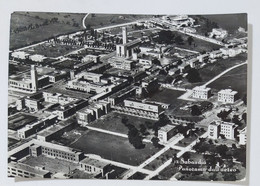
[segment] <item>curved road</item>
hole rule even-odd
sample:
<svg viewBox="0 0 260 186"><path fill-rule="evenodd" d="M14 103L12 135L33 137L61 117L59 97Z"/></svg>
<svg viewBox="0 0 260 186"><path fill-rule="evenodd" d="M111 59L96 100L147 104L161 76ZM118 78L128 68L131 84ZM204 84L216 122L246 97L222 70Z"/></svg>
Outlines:
<svg viewBox="0 0 260 186"><path fill-rule="evenodd" d="M86 29L85 20L88 16L90 13L87 13L83 19L82 20L82 24L84 28L85 29Z"/></svg>
<svg viewBox="0 0 260 186"><path fill-rule="evenodd" d="M232 70L245 64L247 64L247 61L245 61L245 62L234 66L224 71L218 75L216 76L212 79L207 82L203 85L201 86L206 86L213 82L217 79L219 78L226 73Z"/></svg>

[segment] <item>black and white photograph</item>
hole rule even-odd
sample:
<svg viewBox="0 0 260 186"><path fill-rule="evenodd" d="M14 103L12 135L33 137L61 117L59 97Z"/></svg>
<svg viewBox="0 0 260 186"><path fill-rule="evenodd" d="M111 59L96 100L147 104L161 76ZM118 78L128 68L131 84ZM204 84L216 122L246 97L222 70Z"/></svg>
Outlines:
<svg viewBox="0 0 260 186"><path fill-rule="evenodd" d="M205 14L197 15L177 14L167 15L137 14L81 13L16 11L11 14L10 30L8 86L8 167L8 177L33 179L37 178L66 179L104 179L136 180L207 181L246 181L246 163L247 129L247 88L248 44L248 26L246 13L228 14Z"/></svg>

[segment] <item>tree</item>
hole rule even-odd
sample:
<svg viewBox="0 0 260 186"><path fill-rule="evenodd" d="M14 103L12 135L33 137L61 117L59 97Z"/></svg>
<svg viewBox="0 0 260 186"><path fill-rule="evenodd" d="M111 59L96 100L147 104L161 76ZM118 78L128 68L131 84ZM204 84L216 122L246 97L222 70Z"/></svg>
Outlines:
<svg viewBox="0 0 260 186"><path fill-rule="evenodd" d="M145 125L143 124L141 124L140 127L140 132L144 135L146 133L147 129Z"/></svg>
<svg viewBox="0 0 260 186"><path fill-rule="evenodd" d="M193 105L191 108L191 115L196 116L198 116L202 114L201 110L200 109L197 105Z"/></svg>
<svg viewBox="0 0 260 186"><path fill-rule="evenodd" d="M247 105L247 94L245 94L242 99L245 105Z"/></svg>
<svg viewBox="0 0 260 186"><path fill-rule="evenodd" d="M128 135L129 142L137 149L141 149L145 147L145 146L142 141L142 137L140 136L139 132L134 126L129 124L128 127L129 128Z"/></svg>
<svg viewBox="0 0 260 186"><path fill-rule="evenodd" d="M183 44L183 40L184 41L181 35L177 35L179 36L175 37L174 42L175 40L175 43L179 44Z"/></svg>
<svg viewBox="0 0 260 186"><path fill-rule="evenodd" d="M228 147L225 145L220 145L216 147L217 153L219 153L222 157L225 156L227 151L228 151Z"/></svg>
<svg viewBox="0 0 260 186"><path fill-rule="evenodd" d="M237 115L233 115L232 122L240 126L242 125L242 124L239 119L239 116Z"/></svg>
<svg viewBox="0 0 260 186"><path fill-rule="evenodd" d="M182 155L182 156L184 160L188 160L190 157L190 153L187 152Z"/></svg>
<svg viewBox="0 0 260 186"><path fill-rule="evenodd" d="M201 82L202 80L200 76L199 71L196 69L193 68L188 71L188 75L186 77L187 79L190 83Z"/></svg>
<svg viewBox="0 0 260 186"><path fill-rule="evenodd" d="M172 44L174 36L174 34L170 31L166 30L162 30L158 33L159 37L157 38L158 42L159 43Z"/></svg>
<svg viewBox="0 0 260 186"><path fill-rule="evenodd" d="M187 40L189 45L191 45L194 41L194 40L192 36L189 36Z"/></svg>
<svg viewBox="0 0 260 186"><path fill-rule="evenodd" d="M127 117L123 117L121 120L121 121L125 126L127 124L128 120L128 118Z"/></svg>
<svg viewBox="0 0 260 186"><path fill-rule="evenodd" d="M153 144L156 148L161 148L162 146L163 145L159 144L159 139L157 137L153 137L151 140Z"/></svg>
<svg viewBox="0 0 260 186"><path fill-rule="evenodd" d="M247 113L243 113L242 116L242 118L246 124L247 120Z"/></svg>

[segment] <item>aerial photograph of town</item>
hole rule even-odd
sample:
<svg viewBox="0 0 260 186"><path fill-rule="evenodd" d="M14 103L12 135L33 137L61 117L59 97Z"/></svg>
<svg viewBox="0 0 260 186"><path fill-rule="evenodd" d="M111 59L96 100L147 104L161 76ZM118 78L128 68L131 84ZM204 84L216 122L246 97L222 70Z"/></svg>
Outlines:
<svg viewBox="0 0 260 186"><path fill-rule="evenodd" d="M246 181L247 111L247 69L248 39L247 14L178 15L114 14L47 12L20 12L12 13L10 23L10 32L8 90L8 164L7 176L13 178L88 179L151 180L167 180L178 181L187 180L210 181Z"/></svg>

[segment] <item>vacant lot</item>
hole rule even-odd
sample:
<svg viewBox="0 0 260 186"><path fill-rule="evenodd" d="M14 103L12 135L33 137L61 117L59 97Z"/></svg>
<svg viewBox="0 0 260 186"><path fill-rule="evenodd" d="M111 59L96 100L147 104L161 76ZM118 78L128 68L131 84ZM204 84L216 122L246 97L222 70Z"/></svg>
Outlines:
<svg viewBox="0 0 260 186"><path fill-rule="evenodd" d="M143 149L136 149L129 143L128 139L116 136L106 134L94 131L87 131L84 135L80 137L77 141L71 144L70 147L71 147L82 150L85 153L94 154L99 155L104 158L136 166L140 164L152 155L156 153L158 150L150 143L145 143L145 148Z"/></svg>
<svg viewBox="0 0 260 186"><path fill-rule="evenodd" d="M243 65L230 71L215 81L210 84L209 83L209 87L219 90L224 89L230 88L233 90L239 91L238 92L238 94L241 99L247 92L247 65Z"/></svg>

